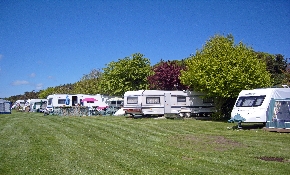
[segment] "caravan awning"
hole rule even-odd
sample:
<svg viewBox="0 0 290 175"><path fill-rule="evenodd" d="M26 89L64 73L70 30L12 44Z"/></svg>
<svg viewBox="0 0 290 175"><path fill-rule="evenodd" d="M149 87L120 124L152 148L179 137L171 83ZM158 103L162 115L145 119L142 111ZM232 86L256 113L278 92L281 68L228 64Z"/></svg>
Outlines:
<svg viewBox="0 0 290 175"><path fill-rule="evenodd" d="M94 98L85 98L81 101L85 102L84 101L90 102L99 101Z"/></svg>

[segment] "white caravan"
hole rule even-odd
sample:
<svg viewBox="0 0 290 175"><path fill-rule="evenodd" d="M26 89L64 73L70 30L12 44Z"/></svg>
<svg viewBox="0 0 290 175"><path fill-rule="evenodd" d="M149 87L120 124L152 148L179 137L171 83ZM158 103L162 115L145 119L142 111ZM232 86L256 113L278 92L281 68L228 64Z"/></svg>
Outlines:
<svg viewBox="0 0 290 175"><path fill-rule="evenodd" d="M71 106L76 106L82 102L82 99L86 98L89 95L81 94L73 94L75 95L69 94L55 94L51 95L48 95L47 100L47 108L46 108L49 112L53 111L53 107Z"/></svg>
<svg viewBox="0 0 290 175"><path fill-rule="evenodd" d="M22 109L25 105L25 100L18 100L12 105L12 109L16 109L14 108L18 107Z"/></svg>
<svg viewBox="0 0 290 175"><path fill-rule="evenodd" d="M177 114L183 117L189 117L194 114L197 115L207 115L214 112L215 110L214 106L213 99L205 98L205 94L199 92L189 91L174 91L152 90L141 90L137 91L127 91L124 95L124 110L126 114L134 115L156 115L173 114Z"/></svg>
<svg viewBox="0 0 290 175"><path fill-rule="evenodd" d="M114 108L119 109L123 106L124 102L124 99L119 97L109 97L109 101L108 99L109 103L109 106Z"/></svg>
<svg viewBox="0 0 290 175"><path fill-rule="evenodd" d="M239 127L242 122L247 123L267 123L266 118L267 112L269 109L269 107L271 99L285 99L290 98L290 88L265 88L263 89L243 90L240 92L235 104L232 110L231 114L231 118L228 122L239 122Z"/></svg>
<svg viewBox="0 0 290 175"><path fill-rule="evenodd" d="M43 109L45 109L47 105L47 99L30 99L26 101L28 102L27 105L28 106L30 107L30 112L43 112Z"/></svg>

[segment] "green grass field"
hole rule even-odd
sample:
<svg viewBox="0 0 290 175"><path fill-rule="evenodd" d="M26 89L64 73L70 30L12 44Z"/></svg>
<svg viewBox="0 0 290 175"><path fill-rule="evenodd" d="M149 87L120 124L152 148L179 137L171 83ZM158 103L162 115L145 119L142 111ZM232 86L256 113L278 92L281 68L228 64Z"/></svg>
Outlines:
<svg viewBox="0 0 290 175"><path fill-rule="evenodd" d="M228 129L236 124L189 119L183 120L161 119L134 119L123 117L104 116L92 117L74 117L44 116L40 113L13 112L12 114L0 114L0 175L17 174L109 174L184 174L263 174L267 175L272 174L278 175L290 173L290 133L284 133L268 132L261 129L238 130ZM270 160L261 160L265 158Z"/></svg>

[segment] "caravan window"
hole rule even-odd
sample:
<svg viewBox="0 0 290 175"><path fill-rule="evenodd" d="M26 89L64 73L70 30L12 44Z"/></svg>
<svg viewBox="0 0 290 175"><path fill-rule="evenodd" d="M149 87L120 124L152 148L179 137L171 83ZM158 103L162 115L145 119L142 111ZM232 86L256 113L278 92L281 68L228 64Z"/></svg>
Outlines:
<svg viewBox="0 0 290 175"><path fill-rule="evenodd" d="M42 102L35 102L35 105L41 105L46 104L46 101Z"/></svg>
<svg viewBox="0 0 290 175"><path fill-rule="evenodd" d="M127 97L127 104L137 104L138 102L138 97Z"/></svg>
<svg viewBox="0 0 290 175"><path fill-rule="evenodd" d="M184 96L181 96L177 97L177 102L186 102L186 97Z"/></svg>
<svg viewBox="0 0 290 175"><path fill-rule="evenodd" d="M121 101L111 101L111 104L121 104L123 102Z"/></svg>
<svg viewBox="0 0 290 175"><path fill-rule="evenodd" d="M58 99L58 104L65 104L66 99Z"/></svg>
<svg viewBox="0 0 290 175"><path fill-rule="evenodd" d="M253 96L243 97L239 97L239 98L236 104L237 107L254 107L261 106L266 96L265 95L263 96Z"/></svg>
<svg viewBox="0 0 290 175"><path fill-rule="evenodd" d="M160 104L160 97L146 97L146 103L149 104Z"/></svg>

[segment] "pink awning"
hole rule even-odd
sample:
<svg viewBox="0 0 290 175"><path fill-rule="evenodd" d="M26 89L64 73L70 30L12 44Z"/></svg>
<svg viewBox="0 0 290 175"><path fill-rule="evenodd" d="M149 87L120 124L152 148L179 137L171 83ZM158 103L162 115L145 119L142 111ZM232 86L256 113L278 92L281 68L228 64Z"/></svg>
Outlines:
<svg viewBox="0 0 290 175"><path fill-rule="evenodd" d="M81 101L85 102L84 101L90 102L99 101L93 98L85 98Z"/></svg>
<svg viewBox="0 0 290 175"><path fill-rule="evenodd" d="M97 107L98 110L102 110L108 107L109 106L101 106Z"/></svg>

